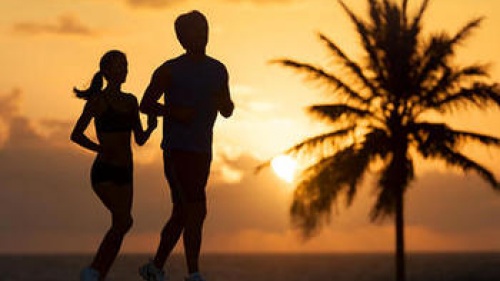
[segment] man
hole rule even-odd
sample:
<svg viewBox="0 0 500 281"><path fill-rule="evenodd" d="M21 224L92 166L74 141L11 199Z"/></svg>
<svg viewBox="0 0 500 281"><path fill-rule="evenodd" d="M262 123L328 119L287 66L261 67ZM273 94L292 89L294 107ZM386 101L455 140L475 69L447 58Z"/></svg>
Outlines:
<svg viewBox="0 0 500 281"><path fill-rule="evenodd" d="M163 281L165 277L162 268L182 233L187 266L189 273L186 281L204 281L199 271L199 257L202 238L203 223L206 215L206 195L205 190L211 163L213 126L218 112L227 119L232 115L234 108L229 91L227 70L222 63L206 55L206 46L208 42L208 23L204 15L197 10L181 15L175 20L175 29L178 40L186 52L178 57L167 61L156 69L141 101L140 109L143 113L163 116L163 138L161 146L163 150L165 175L169 184L173 206L172 214L162 231L160 244L153 260L140 268L140 275L147 281ZM164 104L157 102L164 94Z"/></svg>

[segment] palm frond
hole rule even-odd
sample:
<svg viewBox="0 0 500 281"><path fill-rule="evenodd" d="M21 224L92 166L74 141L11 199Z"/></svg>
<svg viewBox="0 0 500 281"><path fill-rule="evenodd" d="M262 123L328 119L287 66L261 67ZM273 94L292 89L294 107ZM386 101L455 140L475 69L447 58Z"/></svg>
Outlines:
<svg viewBox="0 0 500 281"><path fill-rule="evenodd" d="M458 43L460 43L464 40L471 35L472 31L480 26L481 22L485 19L483 17L479 17L471 20L463 27L452 37L451 42L450 42L452 46Z"/></svg>
<svg viewBox="0 0 500 281"><path fill-rule="evenodd" d="M332 52L333 55L341 60L342 64L347 67L350 71L358 80L362 82L363 86L369 89L372 96L367 98L375 97L380 95L377 90L376 86L368 79L359 65L348 57L337 45L323 34L319 34L320 39L323 41Z"/></svg>
<svg viewBox="0 0 500 281"><path fill-rule="evenodd" d="M402 7L403 22L403 26L407 27L407 14L408 0L403 0Z"/></svg>
<svg viewBox="0 0 500 281"><path fill-rule="evenodd" d="M481 109L483 109L489 105L493 105L500 108L500 90L496 84L488 84L480 82L475 82L471 87L462 87L456 92L448 93L444 98L432 102L427 105L426 108L433 109L443 112L451 111L454 109L459 109L473 105Z"/></svg>
<svg viewBox="0 0 500 281"><path fill-rule="evenodd" d="M380 83L384 84L387 80L387 75L386 71L383 66L382 59L377 48L375 39L372 31L373 27L370 27L353 12L342 0L337 0L347 14L355 26L363 47L368 56L369 61L368 68L369 69L374 71L376 75L376 80ZM374 14L380 11L377 1L370 1L370 13L374 18L374 22L372 25L375 27L381 25L377 23L379 16Z"/></svg>
<svg viewBox="0 0 500 281"><path fill-rule="evenodd" d="M356 128L356 126L351 126L336 130L323 134L318 135L307 139L285 150L282 154L289 155L300 158L304 155L312 154L316 151L325 151L325 145L327 149L334 148L336 144L342 142L342 140L352 134ZM270 166L272 159L270 159L258 165L255 169L255 172L259 173L262 169Z"/></svg>
<svg viewBox="0 0 500 281"><path fill-rule="evenodd" d="M305 238L311 237L323 224L328 222L331 211L331 207L335 205L341 194L346 194L348 203L352 202L352 199L355 195L358 182L362 180L362 177L370 161L370 155L357 150L354 145L348 147L329 157L323 159L306 170L302 175L303 180L298 185L295 191L292 205L290 209L293 225L301 230Z"/></svg>
<svg viewBox="0 0 500 281"><path fill-rule="evenodd" d="M356 101L362 104L367 104L368 100L363 97L357 92L355 91L345 83L341 79L334 75L327 72L321 68L311 65L312 64L303 63L287 59L281 59L272 61L272 63L278 63L284 66L293 68L297 70L302 71L310 75L310 77L316 79L320 79L326 82L330 85L333 86L334 90L337 94L342 94L349 99Z"/></svg>
<svg viewBox="0 0 500 281"><path fill-rule="evenodd" d="M475 161L445 145L443 145L436 148L430 156L436 159L444 160L448 165L460 168L464 173L471 171L475 172L495 189L499 189L500 187L493 173L483 166Z"/></svg>
<svg viewBox="0 0 500 281"><path fill-rule="evenodd" d="M439 71L440 67L447 64L447 60L454 54L454 50L458 44L459 44L469 36L475 28L478 28L483 18L476 18L478 19L471 20L452 37L451 37L444 33L439 34L432 36L430 42L425 49L422 55L419 59L421 62L420 70L417 77L418 85L421 85L431 78L434 73Z"/></svg>
<svg viewBox="0 0 500 281"><path fill-rule="evenodd" d="M399 155L392 153L392 157L387 166L382 171L378 182L379 190L376 202L370 213L370 217L372 221L383 219L387 216L393 215L395 211L397 197L400 192L404 193L409 184L414 177L414 168L412 160L406 155Z"/></svg>
<svg viewBox="0 0 500 281"><path fill-rule="evenodd" d="M464 84L470 80L473 81L488 76L487 67L486 65L471 65L458 69L453 69L447 66L442 66L443 70L439 78L437 78L435 83L428 89L422 89L420 95L414 97L413 106L413 114L416 116L429 109L437 109L444 100L453 96L453 92L460 88Z"/></svg>
<svg viewBox="0 0 500 281"><path fill-rule="evenodd" d="M417 29L418 30L420 29L421 23L422 18L429 4L429 0L424 0L418 11L415 15L412 21L410 30L414 30L415 33L418 33Z"/></svg>
<svg viewBox="0 0 500 281"><path fill-rule="evenodd" d="M369 15L373 25L376 26L381 26L382 24L381 12L381 8L378 0L368 0L369 8Z"/></svg>
<svg viewBox="0 0 500 281"><path fill-rule="evenodd" d="M478 173L484 179L494 187L498 187L494 175L484 167L457 151L459 142L472 141L478 142L484 145L491 145L500 146L500 138L487 135L463 131L453 130L443 123L431 123L421 122L423 123L414 124L412 129L414 138L417 142L417 151L425 158L431 158L444 160L447 164L461 168L465 172L472 170Z"/></svg>
<svg viewBox="0 0 500 281"><path fill-rule="evenodd" d="M459 143L477 142L483 145L489 145L500 146L500 138L483 134L458 130L454 130L444 123L419 122L408 127L413 137L418 141L419 149L424 157L427 157L436 153L436 151L440 150L443 145L451 148L458 148Z"/></svg>
<svg viewBox="0 0 500 281"><path fill-rule="evenodd" d="M312 114L322 119L325 119L330 122L336 122L343 118L351 120L370 118L381 121L376 115L370 111L351 106L344 104L326 104L324 105L316 105L308 107L308 111Z"/></svg>

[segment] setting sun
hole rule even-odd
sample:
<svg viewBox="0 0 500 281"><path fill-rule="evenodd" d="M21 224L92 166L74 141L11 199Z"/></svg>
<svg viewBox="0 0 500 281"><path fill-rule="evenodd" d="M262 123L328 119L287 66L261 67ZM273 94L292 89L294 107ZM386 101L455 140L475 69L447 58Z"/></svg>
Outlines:
<svg viewBox="0 0 500 281"><path fill-rule="evenodd" d="M278 176L284 180L289 183L293 182L293 180L295 175L297 164L295 160L292 157L284 155L281 155L276 157L271 161L271 165L274 171Z"/></svg>

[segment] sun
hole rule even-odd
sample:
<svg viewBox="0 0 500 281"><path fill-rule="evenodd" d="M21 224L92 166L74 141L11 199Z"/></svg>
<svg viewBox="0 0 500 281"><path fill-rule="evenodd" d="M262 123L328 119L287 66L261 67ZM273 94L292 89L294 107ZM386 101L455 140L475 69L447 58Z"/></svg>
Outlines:
<svg viewBox="0 0 500 281"><path fill-rule="evenodd" d="M278 176L284 180L289 183L292 183L294 179L295 173L296 173L297 163L292 157L284 155L281 155L276 157L271 161L271 165L274 171Z"/></svg>

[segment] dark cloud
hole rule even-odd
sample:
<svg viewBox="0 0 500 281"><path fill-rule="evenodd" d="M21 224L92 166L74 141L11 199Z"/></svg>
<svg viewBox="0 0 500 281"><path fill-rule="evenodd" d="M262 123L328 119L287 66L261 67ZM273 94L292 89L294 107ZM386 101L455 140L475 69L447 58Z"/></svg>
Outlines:
<svg viewBox="0 0 500 281"><path fill-rule="evenodd" d="M21 95L21 91L18 89L13 89L10 93L6 94L0 96L0 119L8 120L9 119L13 116L17 115L19 113L19 109L18 106L20 102Z"/></svg>
<svg viewBox="0 0 500 281"><path fill-rule="evenodd" d="M65 14L58 17L56 23L29 22L21 22L17 23L13 26L13 30L15 33L22 34L34 35L39 34L47 34L70 35L89 36L93 36L97 34L95 31L83 23L77 16L70 14Z"/></svg>
<svg viewBox="0 0 500 281"><path fill-rule="evenodd" d="M0 120L4 125L0 133L0 139L4 139L0 146L0 240L0 249L7 251L54 251L93 251L109 224L110 216L91 190L89 176L93 155L71 143L68 136L74 121L60 120L31 120L19 112L19 104L23 98L19 90L13 90L10 94L0 95ZM218 156L213 166L208 188L209 212L206 227L206 249L217 249L222 237L235 237L245 232L263 233L279 237L290 229L288 210L292 192L286 191L289 187L267 168L257 175L253 172L259 161L247 154ZM436 172L420 176L407 194L406 215L408 227L420 227L446 237L462 235L467 238L486 231L499 231L500 197L476 176L464 177L448 173L442 174ZM136 160L133 216L135 221L129 240L148 244L135 250L152 251L162 226L169 214L171 206L161 161L146 163ZM367 228L369 209L372 203L368 198L357 198L352 207L332 219L332 223L325 231L341 235ZM228 168L239 173L239 181L226 181L224 171ZM155 144L159 159L161 153ZM141 241L146 236L147 242Z"/></svg>
<svg viewBox="0 0 500 281"><path fill-rule="evenodd" d="M69 142L69 136L73 123L59 120L32 120L21 114L18 109L22 98L18 90L8 95L0 96L0 120L7 124L3 144L0 148L0 239L0 249L7 249L11 251L90 251L102 236L108 226L110 217L108 213L91 190L89 176L89 172L94 156ZM207 225L207 236L216 235L222 232L231 233L243 229L274 230L282 230L287 228L287 207L285 203L280 204L276 194L269 188L279 188L283 183L268 171L258 176L254 176L254 168L259 162L246 154L232 160L224 158L214 165L209 185L210 213ZM135 171L134 213L135 223L131 236L149 233L158 233L169 214L171 206L161 161L156 161L146 164L136 160ZM221 169L224 165L242 173L241 183L226 183ZM72 244L70 237L82 239L82 243ZM39 245L40 237L45 237L46 244ZM19 241L32 241L23 244Z"/></svg>
<svg viewBox="0 0 500 281"><path fill-rule="evenodd" d="M407 195L407 212L408 218L407 223L412 225L423 226L434 231L446 234L459 233L468 234L480 231L499 228L498 217L500 217L500 193L494 190L487 184L477 176L472 174L468 176L449 173L432 172L419 177L414 187L410 189Z"/></svg>

